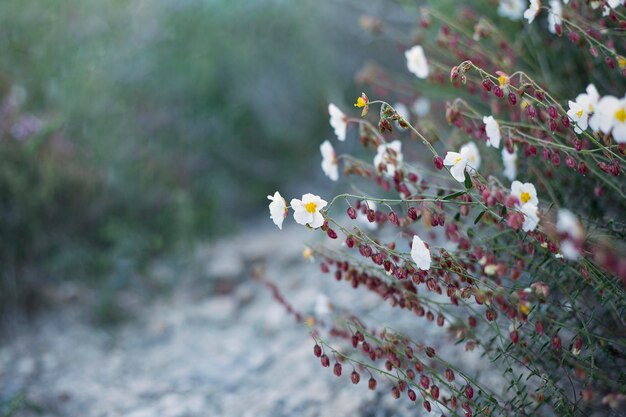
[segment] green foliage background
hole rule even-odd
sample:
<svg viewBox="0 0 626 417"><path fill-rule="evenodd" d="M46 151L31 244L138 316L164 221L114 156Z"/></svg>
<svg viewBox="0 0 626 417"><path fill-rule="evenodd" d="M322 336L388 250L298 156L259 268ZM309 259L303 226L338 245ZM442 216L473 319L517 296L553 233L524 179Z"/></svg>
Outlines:
<svg viewBox="0 0 626 417"><path fill-rule="evenodd" d="M324 28L337 23L333 9L309 2L296 5L280 1L243 2L199 1L112 1L78 0L25 2L18 0L0 2L0 96L6 98L17 85L27 93L21 113L36 115L44 121L44 129L38 136L19 143L5 131L0 141L0 217L2 272L1 306L36 301L37 286L69 278L99 282L102 276L126 276L112 284L115 288L131 285L131 271L140 271L147 260L172 248L182 249L196 238L213 238L239 229L248 219L264 214L267 191L292 185L292 179L319 179L318 147L321 139L333 133L327 125L326 106L334 91L349 90L357 59L345 57Z"/></svg>

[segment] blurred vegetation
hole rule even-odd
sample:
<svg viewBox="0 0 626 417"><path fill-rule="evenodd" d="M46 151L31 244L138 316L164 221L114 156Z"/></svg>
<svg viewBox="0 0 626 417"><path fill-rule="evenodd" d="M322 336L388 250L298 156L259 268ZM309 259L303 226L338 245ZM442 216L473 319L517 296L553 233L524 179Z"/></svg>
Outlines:
<svg viewBox="0 0 626 417"><path fill-rule="evenodd" d="M197 237L215 237L234 230L247 217L265 214L265 196L269 191L290 185L290 178L319 178L319 142L330 134L325 108L332 92L348 89L355 65L336 47L327 47L335 41L324 28L337 18L332 10L311 2L295 5L282 1L112 1L81 0L25 2L18 0L0 1L0 99L3 107L0 116L0 223L2 275L0 282L0 306L37 305L40 286L71 278L118 290L133 285L130 276L142 268L151 257L170 249L180 249Z"/></svg>

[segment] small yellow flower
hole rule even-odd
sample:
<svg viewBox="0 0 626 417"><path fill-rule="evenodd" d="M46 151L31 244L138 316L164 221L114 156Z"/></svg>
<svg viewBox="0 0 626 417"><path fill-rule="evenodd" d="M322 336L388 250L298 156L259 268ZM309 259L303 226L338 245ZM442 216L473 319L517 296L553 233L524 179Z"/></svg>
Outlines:
<svg viewBox="0 0 626 417"><path fill-rule="evenodd" d="M313 250L309 247L305 247L302 253L303 258L308 261L312 261L314 258L314 254Z"/></svg>
<svg viewBox="0 0 626 417"><path fill-rule="evenodd" d="M368 111L369 107L369 100L366 94L362 92L361 96L357 98L357 102L353 105L358 108L363 108L363 110L361 114L362 117L366 115Z"/></svg>
<svg viewBox="0 0 626 417"><path fill-rule="evenodd" d="M617 59L618 64L620 69L624 69L626 66L626 58L625 58L622 56L618 56Z"/></svg>
<svg viewBox="0 0 626 417"><path fill-rule="evenodd" d="M500 85L502 88L508 85L510 81L510 80L509 76L505 73L501 71L496 71L496 73L498 76L498 81Z"/></svg>

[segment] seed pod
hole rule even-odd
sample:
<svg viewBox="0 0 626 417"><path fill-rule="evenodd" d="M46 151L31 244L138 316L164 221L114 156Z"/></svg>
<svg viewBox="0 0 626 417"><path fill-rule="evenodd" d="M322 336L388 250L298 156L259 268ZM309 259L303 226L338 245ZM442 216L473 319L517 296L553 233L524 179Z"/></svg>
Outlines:
<svg viewBox="0 0 626 417"><path fill-rule="evenodd" d="M438 170L442 170L444 165L443 164L443 158L439 157L441 156L436 156L434 159L434 163L436 167Z"/></svg>
<svg viewBox="0 0 626 417"><path fill-rule="evenodd" d="M466 385L464 389L465 394L468 399L472 399L474 395L474 391L471 385Z"/></svg>
<svg viewBox="0 0 626 417"><path fill-rule="evenodd" d="M424 375L421 375L420 380L420 384L424 389L428 389L430 385L430 381L428 377Z"/></svg>
<svg viewBox="0 0 626 417"><path fill-rule="evenodd" d="M424 408L428 411L426 412L431 412L431 405L429 401L425 400L423 404Z"/></svg>
<svg viewBox="0 0 626 417"><path fill-rule="evenodd" d="M358 372L355 370L354 370L351 375L351 382L354 384L358 384L360 380L360 376Z"/></svg>
<svg viewBox="0 0 626 417"><path fill-rule="evenodd" d="M401 392L403 392L406 388L406 383L404 381L400 380L398 384L398 387Z"/></svg>
<svg viewBox="0 0 626 417"><path fill-rule="evenodd" d="M325 354L324 354L320 357L320 361L323 367L329 367L330 363L330 361L327 355Z"/></svg>
<svg viewBox="0 0 626 417"><path fill-rule="evenodd" d="M548 113L550 117L550 118L554 119L557 118L558 114L558 112L555 106L552 105L548 107Z"/></svg>
<svg viewBox="0 0 626 417"><path fill-rule="evenodd" d="M453 370L452 370L448 368L445 371L445 376L446 380L450 382L454 381L455 377Z"/></svg>
<svg viewBox="0 0 626 417"><path fill-rule="evenodd" d="M400 396L400 389L399 391L398 387L394 386L391 391L392 393L393 398L398 399Z"/></svg>
<svg viewBox="0 0 626 417"><path fill-rule="evenodd" d="M432 385L431 388L431 396L434 398L432 399L438 400L440 394L439 387L436 385Z"/></svg>
<svg viewBox="0 0 626 417"><path fill-rule="evenodd" d="M314 354L316 357L320 357L322 355L322 351L321 347L317 344L315 344L313 350Z"/></svg>
<svg viewBox="0 0 626 417"><path fill-rule="evenodd" d="M371 390L375 390L377 385L377 384L376 380L372 377L368 380L368 388Z"/></svg>
<svg viewBox="0 0 626 417"><path fill-rule="evenodd" d="M347 213L350 218L354 220L357 216L356 209L354 207L350 207L347 209Z"/></svg>
<svg viewBox="0 0 626 417"><path fill-rule="evenodd" d="M409 389L407 393L410 400L412 401L416 401L416 392L411 389Z"/></svg>
<svg viewBox="0 0 626 417"><path fill-rule="evenodd" d="M340 363L336 362L334 365L333 372L337 377L340 377L342 373L342 366Z"/></svg>
<svg viewBox="0 0 626 417"><path fill-rule="evenodd" d="M337 239L337 234L333 229L329 228L327 230L327 234L329 238L333 239Z"/></svg>

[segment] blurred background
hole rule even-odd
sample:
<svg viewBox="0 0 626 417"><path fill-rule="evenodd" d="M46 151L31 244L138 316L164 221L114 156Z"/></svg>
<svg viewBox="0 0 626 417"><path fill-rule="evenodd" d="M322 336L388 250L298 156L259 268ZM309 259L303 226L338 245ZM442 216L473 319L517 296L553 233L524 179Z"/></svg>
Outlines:
<svg viewBox="0 0 626 417"><path fill-rule="evenodd" d="M332 137L326 107L330 100L347 109L360 91L353 81L358 69L384 49L374 35L361 32L357 19L366 10L374 15L383 10L382 2L293 2L273 0L223 2L214 0L145 0L102 2L94 0L37 1L3 0L0 4L0 227L1 245L0 309L6 320L7 311L22 306L26 312L40 307L45 290L69 279L99 290L95 318L100 321L116 320L111 304L116 292L143 285L140 291L153 290L152 285L136 278L151 259L187 250L197 241L213 240L268 222L266 195L280 189L285 196L302 194L305 190L333 192L319 167L319 143ZM395 53L395 58L401 66L402 55Z"/></svg>
<svg viewBox="0 0 626 417"><path fill-rule="evenodd" d="M216 327L235 319L259 285L234 290L237 283L250 282L249 265L267 256L296 266L302 249L303 229L280 235L269 219L266 196L279 189L286 196L299 196L307 191L332 196L336 188L320 170L319 144L326 139L336 140L328 123L328 101L348 110L361 90L354 77L370 60L386 59L389 66L405 66L401 50L358 27L361 14L383 14L410 29L411 19L392 16L387 2L339 0L326 2L183 0L44 0L40 1L2 0L0 10L0 415L245 415L244 411L220 411L219 400L209 395L225 385L210 378L229 372L227 358L207 360L205 373L198 377L199 358L221 351ZM270 317L276 333L292 322L266 292L248 313L249 318ZM305 329L241 369L243 373L280 355L286 343L308 358L310 348ZM172 392L181 392L180 369L187 369L184 380L204 389L195 397L171 398ZM248 341L238 331L227 348L241 357L248 352ZM283 374L270 367L265 376L275 381ZM333 385L321 384L315 391L333 393ZM172 360L182 360L183 364L164 370ZM269 399L267 415L278 416ZM310 305L316 292L301 295ZM253 324L246 326L267 329L267 322ZM302 268L289 273L302 277ZM277 268L278 277L288 270Z"/></svg>

